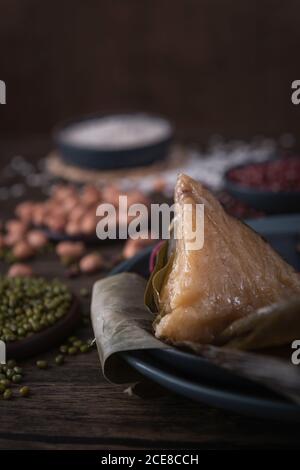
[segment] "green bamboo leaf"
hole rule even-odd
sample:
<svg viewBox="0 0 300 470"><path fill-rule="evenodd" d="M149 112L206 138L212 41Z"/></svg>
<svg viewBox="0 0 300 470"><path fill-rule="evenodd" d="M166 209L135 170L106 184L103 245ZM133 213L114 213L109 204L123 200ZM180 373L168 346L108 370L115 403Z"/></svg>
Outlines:
<svg viewBox="0 0 300 470"><path fill-rule="evenodd" d="M158 283L159 282L155 282L155 289L154 286L154 279L159 272L164 269L168 261L168 241L165 241L158 252L156 257L156 261L154 269L149 279L146 287L145 294L144 298L145 304L152 312L157 312L157 302L156 302L159 291L157 291Z"/></svg>

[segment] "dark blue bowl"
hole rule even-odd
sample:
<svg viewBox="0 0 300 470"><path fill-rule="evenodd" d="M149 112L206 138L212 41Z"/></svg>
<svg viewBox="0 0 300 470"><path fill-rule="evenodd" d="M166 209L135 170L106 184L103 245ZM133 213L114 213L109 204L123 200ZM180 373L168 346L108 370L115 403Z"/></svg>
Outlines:
<svg viewBox="0 0 300 470"><path fill-rule="evenodd" d="M298 213L300 210L300 191L289 191L291 192L281 191L276 192L265 190L257 189L239 184L230 179L230 172L235 169L246 167L249 163L230 168L225 174L225 189L231 196L257 210L262 211L268 214ZM251 165L260 165L260 163L256 163Z"/></svg>
<svg viewBox="0 0 300 470"><path fill-rule="evenodd" d="M119 113L98 114L66 122L57 128L54 132L54 141L61 157L66 163L76 166L88 169L107 170L137 167L149 165L157 161L164 159L167 154L174 135L174 131L173 127L168 120L159 116L146 113L136 113L123 112ZM67 129L69 131L72 127L81 123L94 121L113 116L135 115L136 114L141 114L152 119L157 119L162 120L167 124L169 128L164 136L151 143L128 148L118 148L90 147L82 145L75 145L67 141L65 137Z"/></svg>

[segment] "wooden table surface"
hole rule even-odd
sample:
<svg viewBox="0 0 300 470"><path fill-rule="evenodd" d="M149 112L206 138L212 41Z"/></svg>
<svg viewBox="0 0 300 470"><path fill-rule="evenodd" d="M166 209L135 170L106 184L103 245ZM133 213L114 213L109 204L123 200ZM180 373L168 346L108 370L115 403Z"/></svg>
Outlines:
<svg viewBox="0 0 300 470"><path fill-rule="evenodd" d="M36 368L34 359L24 361L25 381L30 387L32 392L29 398L17 398L10 401L0 401L1 426L0 431L0 449L158 449L177 448L214 449L218 448L233 449L256 447L286 448L298 444L300 437L300 427L281 423L267 422L226 412L191 401L167 392L150 399L141 398L124 393L124 386L115 386L106 382L101 373L96 349L89 353L68 358L64 366L53 365L55 350L43 355L50 363L49 369L44 371ZM35 139L28 141L1 142L0 147L0 158L3 168L13 155L22 153L33 159L42 157L48 145L47 141ZM64 278L64 269L54 254L44 257L39 257L32 263L37 273L49 277L53 275ZM89 288L100 275L90 277L84 276L68 281L74 290L84 286ZM18 200L0 201L1 215L10 215ZM120 253L120 243L106 246L102 249L108 258ZM87 336L93 336L90 327L85 327L78 333ZM29 189L25 197L36 196L36 190ZM89 299L85 299L83 308L86 312L89 307ZM3 171L1 171L0 188L5 184ZM6 267L2 263L0 272L5 272Z"/></svg>

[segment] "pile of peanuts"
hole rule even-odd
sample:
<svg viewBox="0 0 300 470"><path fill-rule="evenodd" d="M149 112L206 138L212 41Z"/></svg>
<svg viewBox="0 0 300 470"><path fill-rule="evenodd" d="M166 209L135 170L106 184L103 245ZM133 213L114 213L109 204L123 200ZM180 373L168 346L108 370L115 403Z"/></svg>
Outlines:
<svg viewBox="0 0 300 470"><path fill-rule="evenodd" d="M120 195L126 195L128 207L136 203L142 203L149 207L150 201L142 192L135 190L126 193L122 192L115 186L108 186L102 189L87 184L80 190L70 185L60 185L54 187L50 198L42 202L24 201L16 207L15 214L17 218L8 221L4 224L0 233L0 250L7 248L11 250L13 258L19 262L11 266L8 276L32 276L32 269L29 265L19 263L32 257L47 245L48 241L47 234L41 229L46 228L53 232L60 233L72 237L84 238L96 236L96 226L99 219L96 215L96 209L100 203L109 203L113 205L118 213ZM83 242L65 241L57 244L56 252L62 261L78 262L80 271L86 273L95 272L103 268L104 263L100 253L93 253L87 254L87 248ZM148 245L153 242L148 239L140 239L138 240L128 240L125 244L123 252L123 258L129 258ZM129 223L128 219L123 223Z"/></svg>
<svg viewBox="0 0 300 470"><path fill-rule="evenodd" d="M24 202L17 206L16 211L16 215L25 223L40 227L45 227L54 232L63 233L71 237L78 236L95 236L96 225L99 219L96 215L96 210L100 203L110 203L118 210L120 195L126 195L128 199L128 206L135 203L142 203L149 206L149 199L137 189L123 194L116 186L107 186L101 190L94 186L90 185L85 185L81 191L70 185L60 185L53 188L51 197L44 202L35 203L30 201Z"/></svg>
<svg viewBox="0 0 300 470"><path fill-rule="evenodd" d="M19 261L27 260L35 255L39 251L47 245L48 240L45 234L39 230L31 229L26 222L18 219L13 219L6 222L3 228L5 230L0 235L0 251L7 248L11 250L13 258ZM12 265L8 273L9 276L32 276L32 268L26 264L16 264Z"/></svg>
<svg viewBox="0 0 300 470"><path fill-rule="evenodd" d="M82 273L92 273L96 272L100 270L104 267L104 261L100 253L95 252L87 254L87 250L85 244L81 242L71 242L65 241L57 244L56 249L56 253L62 261L67 261L68 263L79 262L79 268Z"/></svg>

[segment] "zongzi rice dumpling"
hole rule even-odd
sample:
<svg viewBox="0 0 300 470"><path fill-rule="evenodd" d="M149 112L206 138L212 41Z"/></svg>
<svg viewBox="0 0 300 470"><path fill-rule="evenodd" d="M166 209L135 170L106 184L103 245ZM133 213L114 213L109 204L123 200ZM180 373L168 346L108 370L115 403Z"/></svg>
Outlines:
<svg viewBox="0 0 300 470"><path fill-rule="evenodd" d="M300 295L300 276L254 231L242 222L228 215L214 196L199 183L185 175L179 175L175 191L175 201L177 205L175 220L181 214L180 220L184 220L183 214L187 207L204 204L204 243L201 249L189 249L186 238L188 231L183 230L183 236L175 241L175 245L163 278L158 298L158 314L154 325L156 337L173 341L192 341L202 343L215 343L224 329L235 321L252 313L258 309L294 295Z"/></svg>

